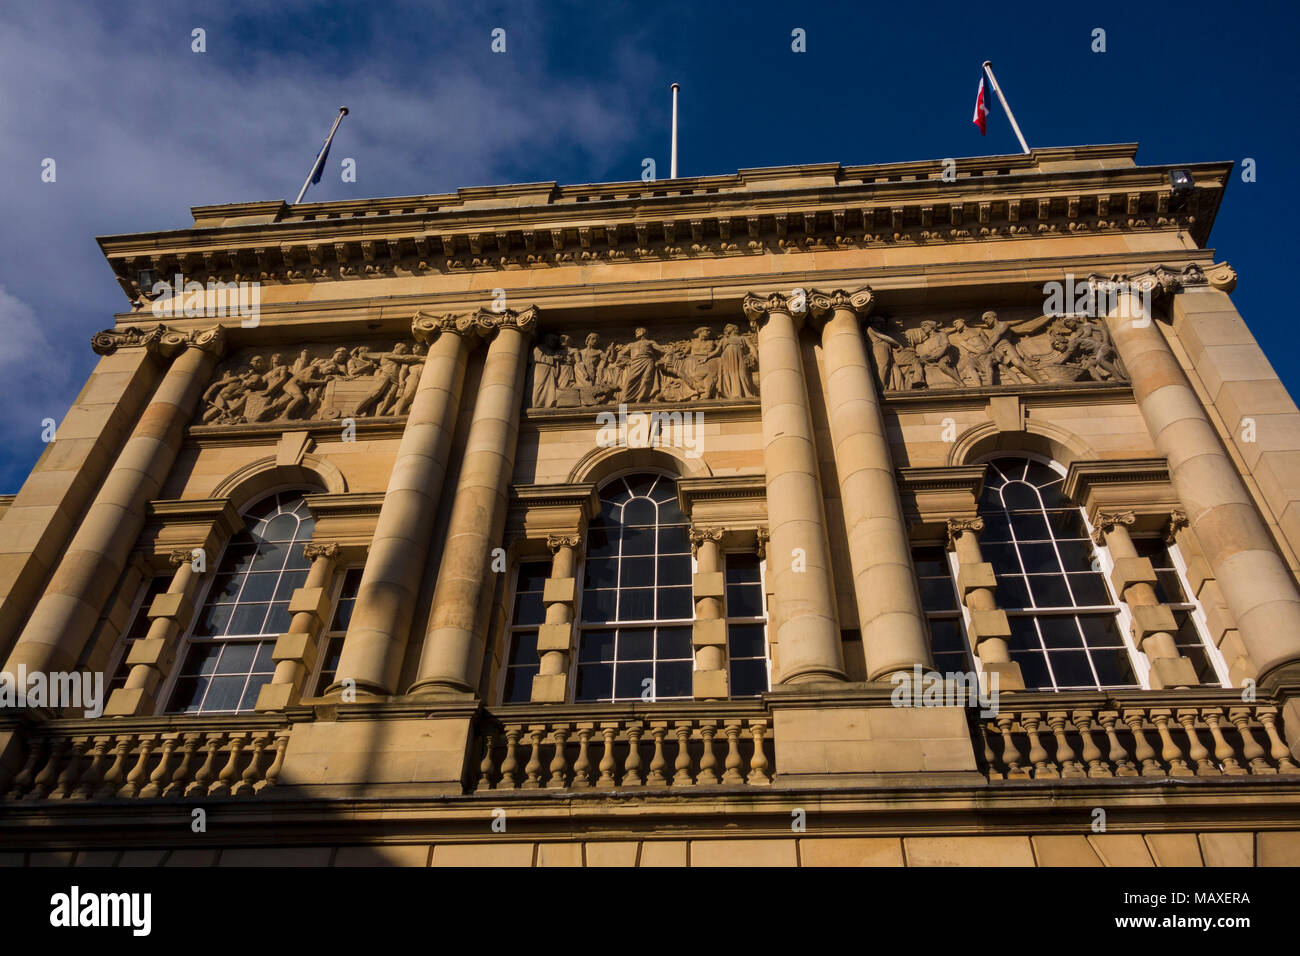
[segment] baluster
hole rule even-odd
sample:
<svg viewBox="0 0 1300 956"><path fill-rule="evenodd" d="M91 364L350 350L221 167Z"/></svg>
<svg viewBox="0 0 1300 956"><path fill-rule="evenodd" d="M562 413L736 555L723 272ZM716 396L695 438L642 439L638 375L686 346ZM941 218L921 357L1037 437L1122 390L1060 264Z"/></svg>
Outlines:
<svg viewBox="0 0 1300 956"><path fill-rule="evenodd" d="M202 733L185 733L181 745L181 760L167 785L164 788L161 795L165 797L184 795L187 791L187 783L190 779L193 756L197 750L203 738Z"/></svg>
<svg viewBox="0 0 1300 956"><path fill-rule="evenodd" d="M769 762L764 750L764 738L767 725L765 720L755 720L750 722L751 735L753 743L753 752L750 765L751 769L747 777L749 784L759 786L768 786L773 782L767 772Z"/></svg>
<svg viewBox="0 0 1300 956"><path fill-rule="evenodd" d="M1150 711L1150 716L1162 741L1161 757L1168 766L1170 776L1194 776L1194 772L1190 769L1183 758L1182 751L1174 740L1169 729L1169 722L1173 713L1168 709L1154 709Z"/></svg>
<svg viewBox="0 0 1300 956"><path fill-rule="evenodd" d="M180 735L173 733L163 735L163 748L158 765L150 776L149 782L140 792L140 798L154 798L159 796L168 779L170 762L173 753L180 741Z"/></svg>
<svg viewBox="0 0 1300 956"><path fill-rule="evenodd" d="M1204 719L1209 728L1215 745L1214 754L1225 775L1245 775L1249 772L1242 766L1236 758L1235 751L1224 735L1222 726L1223 710L1215 707L1204 711Z"/></svg>
<svg viewBox="0 0 1300 956"><path fill-rule="evenodd" d="M497 789L508 790L513 790L518 788L517 773L519 764L517 752L518 742L523 732L523 725L506 725L505 734L507 743L504 757L501 768L501 778L497 783Z"/></svg>
<svg viewBox="0 0 1300 956"><path fill-rule="evenodd" d="M1196 709L1185 708L1177 710L1176 719L1183 728L1189 741L1188 756L1196 764L1196 776L1217 776L1222 774L1209 758L1210 754L1201 742L1194 723L1200 715Z"/></svg>
<svg viewBox="0 0 1300 956"><path fill-rule="evenodd" d="M699 772L696 779L697 785L717 785L719 781L716 771L717 759L713 749L713 742L716 732L716 721L707 721L700 721L700 732L703 742L703 748Z"/></svg>
<svg viewBox="0 0 1300 956"><path fill-rule="evenodd" d="M32 784L35 777L35 767L47 749L44 740L30 740L27 760L17 775L13 778L10 790L5 797L12 800L20 799Z"/></svg>
<svg viewBox="0 0 1300 956"><path fill-rule="evenodd" d="M572 783L573 788L584 789L592 787L591 774L591 764L589 752L589 742L595 731L595 723L581 723L577 725L579 740L579 750L577 759L574 765L574 777Z"/></svg>
<svg viewBox="0 0 1300 956"><path fill-rule="evenodd" d="M652 758L646 783L651 787L665 787L669 784L665 775L666 761L663 744L668 731L668 721L654 721L651 725L651 731L654 742Z"/></svg>
<svg viewBox="0 0 1300 956"><path fill-rule="evenodd" d="M735 785L744 783L744 778L740 775L741 758L739 743L741 731L741 721L727 721L724 726L724 731L727 737L728 747L725 763L725 769L722 779L723 785Z"/></svg>
<svg viewBox="0 0 1300 956"><path fill-rule="evenodd" d="M241 733L229 734L229 756L216 781L211 784L208 791L208 795L230 795L237 778L237 767L239 759L246 742L247 734Z"/></svg>
<svg viewBox="0 0 1300 956"><path fill-rule="evenodd" d="M134 735L126 734L116 736L117 744L113 751L114 759L108 770L104 773L102 781L95 794L96 799L108 799L117 795L122 784L126 769L127 756L135 739Z"/></svg>
<svg viewBox="0 0 1300 956"><path fill-rule="evenodd" d="M112 741L112 737L102 736L93 738L93 747L91 753L91 761L74 792L68 798L78 800L91 798L102 780L108 751Z"/></svg>
<svg viewBox="0 0 1300 956"><path fill-rule="evenodd" d="M540 755L542 741L545 735L546 727L543 723L529 726L529 737L531 744L530 756L525 768L526 778L522 785L522 789L536 789L541 787L540 774L543 766Z"/></svg>
<svg viewBox="0 0 1300 956"><path fill-rule="evenodd" d="M615 761L614 756L614 741L620 725L616 722L601 724L601 731L603 738L603 751L599 764L600 776L596 783L597 789L609 789L618 786L614 776Z"/></svg>
<svg viewBox="0 0 1300 956"><path fill-rule="evenodd" d="M55 739L52 744L49 758L40 773L35 777L33 789L28 796L29 799L42 799L53 789L58 777L58 769L62 761L63 756L70 747L70 740L61 737Z"/></svg>
<svg viewBox="0 0 1300 956"><path fill-rule="evenodd" d="M1164 776L1164 770L1155 758L1155 751L1147 741L1142 725L1144 720L1144 711L1139 710L1127 710L1123 712L1122 719L1129 727L1134 737L1135 745L1135 758L1141 764L1140 776Z"/></svg>
<svg viewBox="0 0 1300 956"><path fill-rule="evenodd" d="M1030 744L1029 759L1034 768L1032 774L1035 779L1042 778L1059 778L1060 774L1056 768L1048 764L1048 753L1042 744L1039 734L1039 729L1041 722L1041 714L1034 712L1021 714L1020 722L1025 729Z"/></svg>
<svg viewBox="0 0 1300 956"><path fill-rule="evenodd" d="M275 786L282 771L290 735L290 731L286 730L276 732L275 755L262 780L254 786L254 790L259 793L265 789Z"/></svg>
<svg viewBox="0 0 1300 956"><path fill-rule="evenodd" d="M1003 779L1003 773L997 769L997 755L992 745L992 734L996 732L993 724L981 721L976 724L983 747L983 758L986 772L990 779Z"/></svg>
<svg viewBox="0 0 1300 956"><path fill-rule="evenodd" d="M555 750L553 759L549 767L549 779L546 787L553 789L562 789L566 787L568 782L568 763L565 749L570 730L569 724L556 724L552 732L555 743Z"/></svg>
<svg viewBox="0 0 1300 956"><path fill-rule="evenodd" d="M1074 726L1079 733L1083 744L1083 759L1087 765L1087 776L1099 778L1103 777L1108 778L1113 776L1111 771L1102 760L1102 754L1093 737L1093 720L1091 711L1075 711L1072 715L1072 721Z"/></svg>
<svg viewBox="0 0 1300 956"><path fill-rule="evenodd" d="M1098 714L1098 719L1105 731L1109 745L1108 759L1113 766L1115 777L1138 776L1138 770L1133 766L1126 749L1121 742L1116 731L1116 726L1119 721L1119 713L1114 711L1103 711Z"/></svg>
<svg viewBox="0 0 1300 956"><path fill-rule="evenodd" d="M253 794L255 785L261 777L261 761L263 753L270 739L268 733L264 731L256 734L252 741L252 753L247 766L241 775L239 782L232 787L232 796L248 796Z"/></svg>
<svg viewBox="0 0 1300 956"><path fill-rule="evenodd" d="M691 760L689 750L689 746L692 730L692 723L688 720L674 722L674 732L678 742L678 748L674 766L674 773L671 783L672 787L685 787L695 785L691 773Z"/></svg>
<svg viewBox="0 0 1300 956"><path fill-rule="evenodd" d="M75 785L80 778L84 769L83 761L93 742L93 737L86 736L74 739L70 757L58 779L55 789L49 794L49 799L69 799L75 791Z"/></svg>
<svg viewBox="0 0 1300 956"><path fill-rule="evenodd" d="M1294 773L1300 770L1291 758L1291 753L1289 748L1282 738L1276 723L1278 710L1274 707L1258 707L1257 712L1258 719L1264 727L1266 734L1270 741L1270 754L1276 763L1279 773Z"/></svg>
<svg viewBox="0 0 1300 956"><path fill-rule="evenodd" d="M488 790L492 788L492 778L495 771L494 762L492 753L496 737L488 730L483 736L483 754L479 767L479 778L476 785L476 791Z"/></svg>
<svg viewBox="0 0 1300 956"><path fill-rule="evenodd" d="M1237 728L1243 740L1243 755L1250 766L1250 773L1257 775L1268 775L1278 773L1268 762L1263 749L1256 740L1252 728L1248 725L1252 714L1248 708L1234 708L1229 711L1229 718Z"/></svg>
<svg viewBox="0 0 1300 956"><path fill-rule="evenodd" d="M639 750L639 744L645 728L640 721L629 721L626 732L629 744L628 754L624 766L623 787L640 787L643 783L641 772L642 762Z"/></svg>
<svg viewBox="0 0 1300 956"><path fill-rule="evenodd" d="M996 718L996 723L1002 736L1003 744L1002 762L1005 768L1005 775L1007 779L1028 778L1030 774L1021 766L1021 754L1012 735L1012 728L1015 720L1012 715L1003 713Z"/></svg>
<svg viewBox="0 0 1300 956"><path fill-rule="evenodd" d="M1065 733L1065 728L1068 718L1066 712L1048 712L1047 719L1056 740L1056 759L1061 769L1062 777L1083 777L1087 774L1075 758L1076 753L1069 743Z"/></svg>
<svg viewBox="0 0 1300 956"><path fill-rule="evenodd" d="M119 791L118 796L124 798L132 798L137 796L149 777L147 765L158 739L157 734L146 734L139 738L139 750L136 762Z"/></svg>
<svg viewBox="0 0 1300 956"><path fill-rule="evenodd" d="M206 736L203 748L206 753L204 762L191 781L185 788L185 796L195 794L202 796L206 794L216 772L217 754L225 735L217 732Z"/></svg>

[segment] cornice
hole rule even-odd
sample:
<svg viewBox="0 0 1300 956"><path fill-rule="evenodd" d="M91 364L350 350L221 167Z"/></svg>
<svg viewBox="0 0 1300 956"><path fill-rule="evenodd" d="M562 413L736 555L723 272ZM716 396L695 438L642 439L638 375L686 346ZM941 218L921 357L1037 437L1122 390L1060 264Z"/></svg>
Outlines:
<svg viewBox="0 0 1300 956"><path fill-rule="evenodd" d="M460 191L453 202L444 196L283 206L255 204L196 208L196 223L223 225L99 238L100 246L129 298L140 302L139 272L150 269L160 279L179 272L200 281L307 282L593 264L765 254L1103 233L1109 231L1190 230L1199 245L1205 243L1231 164L1192 164L1197 189L1181 208L1173 209L1166 167L1107 164L1126 148L1037 152L1030 158L990 157L956 161L956 180L943 180L943 161L872 167L809 166L739 172L736 176L560 188L547 183Z"/></svg>

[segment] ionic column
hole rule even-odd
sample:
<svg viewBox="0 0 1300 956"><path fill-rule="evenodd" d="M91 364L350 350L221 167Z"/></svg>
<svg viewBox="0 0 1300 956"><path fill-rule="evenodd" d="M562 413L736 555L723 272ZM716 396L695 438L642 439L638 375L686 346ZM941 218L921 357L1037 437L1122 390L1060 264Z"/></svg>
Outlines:
<svg viewBox="0 0 1300 956"><path fill-rule="evenodd" d="M836 607L815 445L799 340L800 321L793 315L784 295L773 293L765 298L747 295L743 308L758 336L760 393L763 425L767 504L770 529L768 570L771 577L779 616L777 639L781 648L780 683L846 681Z"/></svg>
<svg viewBox="0 0 1300 956"><path fill-rule="evenodd" d="M1153 689L1199 686L1193 662L1179 654L1174 636L1177 626L1171 608L1159 602L1154 588L1157 578L1151 560L1139 556L1127 528L1137 520L1133 511L1120 512L1098 512L1092 539L1099 546L1106 546L1114 562L1111 579L1116 591L1129 607L1132 619L1132 632L1136 644L1150 661L1150 681Z"/></svg>
<svg viewBox="0 0 1300 956"><path fill-rule="evenodd" d="M337 543L310 543L304 546L305 557L311 562L307 580L291 596L289 610L292 615L288 631L277 638L272 657L276 667L272 680L261 688L255 707L257 711L278 710L298 703L305 689L303 685L317 656L319 636L327 625L331 609L331 585L334 571L341 548Z"/></svg>
<svg viewBox="0 0 1300 956"><path fill-rule="evenodd" d="M895 672L911 672L916 664L928 669L932 661L928 629L918 593L881 405L859 321L872 308L872 291L865 287L851 294L838 289L831 293L809 292L809 303L815 322L821 323L822 359L825 374L827 406L868 680L886 680Z"/></svg>
<svg viewBox="0 0 1300 956"><path fill-rule="evenodd" d="M982 517L968 518L950 518L947 522L949 543L958 560L958 591L969 613L968 635L983 671L987 673L997 673L999 690L1022 690L1025 686L1020 666L1010 658L1008 643L1011 633L1005 610L997 609L995 572L992 565L983 560L978 535L985 525Z"/></svg>
<svg viewBox="0 0 1300 956"><path fill-rule="evenodd" d="M163 354L177 354L84 516L3 669L13 674L21 664L30 672L71 671L76 662L126 564L129 555L144 525L148 501L156 498L181 446L184 430L213 371L224 344L224 330L220 327L186 333L171 331L162 334L159 346Z"/></svg>
<svg viewBox="0 0 1300 956"><path fill-rule="evenodd" d="M488 577L492 550L501 540L506 517L509 481L513 471L529 341L537 324L537 309L531 308L521 313L480 310L476 319L484 335L491 338L477 395L440 567L417 679L410 693L462 695L475 692L484 655L486 625L494 588Z"/></svg>
<svg viewBox="0 0 1300 956"><path fill-rule="evenodd" d="M447 466L474 325L472 315L426 316L418 313L412 323L413 336L430 344L389 480L343 647L335 680L325 693L334 694L349 688L381 696L394 693L431 540Z"/></svg>
<svg viewBox="0 0 1300 956"><path fill-rule="evenodd" d="M105 717L150 715L155 710L157 691L175 659L177 639L188 628L193 616L193 601L202 576L194 567L194 549L176 549L169 554L169 562L176 569L165 593L156 595L147 613L150 623L146 637L132 642L126 661L131 668L124 686L113 691L104 710Z"/></svg>
<svg viewBox="0 0 1300 956"><path fill-rule="evenodd" d="M723 610L725 587L719 551L723 528L690 528L691 547L698 565L693 580L695 615L692 632L692 641L695 657L695 668L693 676L693 695L695 699L725 700L730 696L726 657L727 634Z"/></svg>
<svg viewBox="0 0 1300 956"><path fill-rule="evenodd" d="M1110 333L1130 376L1139 407L1159 453L1168 459L1173 485L1237 623L1248 652L1259 669L1261 685L1267 686L1273 671L1300 671L1300 593L1237 471L1171 349L1140 298L1131 291L1101 283L1099 289L1110 296L1106 320ZM1144 290L1159 291L1163 276L1148 274L1133 280Z"/></svg>
<svg viewBox="0 0 1300 956"><path fill-rule="evenodd" d="M553 555L551 573L544 585L545 622L539 629L537 648L540 658L539 672L532 681L531 702L562 703L567 702L567 681L574 637L574 604L576 596L575 569L578 549L582 539L581 534L563 535L548 535L547 544Z"/></svg>

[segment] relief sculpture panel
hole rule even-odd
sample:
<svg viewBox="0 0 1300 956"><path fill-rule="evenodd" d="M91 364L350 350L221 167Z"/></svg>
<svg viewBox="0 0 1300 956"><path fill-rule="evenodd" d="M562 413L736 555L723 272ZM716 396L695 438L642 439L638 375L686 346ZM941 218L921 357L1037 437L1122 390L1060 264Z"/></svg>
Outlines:
<svg viewBox="0 0 1300 956"><path fill-rule="evenodd" d="M248 354L224 365L204 393L199 417L204 425L243 424L289 420L305 421L404 415L414 397L425 357L425 345L400 342L390 346L368 345L304 348L294 356L286 351Z"/></svg>
<svg viewBox="0 0 1300 956"><path fill-rule="evenodd" d="M530 367L530 395L532 408L582 407L624 403L675 402L710 400L748 400L757 398L758 352L755 337L728 323L719 335L709 327L697 327L689 337L662 341L651 338L645 328L636 328L630 335L616 336L606 343L598 333L587 334L579 348L571 335L554 333L543 334L533 349Z"/></svg>
<svg viewBox="0 0 1300 956"><path fill-rule="evenodd" d="M883 390L945 389L1006 384L1036 385L1082 382L1125 382L1129 379L1103 320L1080 315L1041 316L1023 321L1005 321L992 310L984 312L978 320L955 319L948 325L933 319L898 324L875 315L868 320L867 331L879 381Z"/></svg>

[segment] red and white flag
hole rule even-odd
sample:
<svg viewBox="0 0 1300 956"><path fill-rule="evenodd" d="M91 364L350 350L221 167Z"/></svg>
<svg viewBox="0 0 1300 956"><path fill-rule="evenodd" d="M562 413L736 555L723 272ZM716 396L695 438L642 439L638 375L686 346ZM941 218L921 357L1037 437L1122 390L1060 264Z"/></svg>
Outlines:
<svg viewBox="0 0 1300 956"><path fill-rule="evenodd" d="M986 135L986 123L989 112L988 106L986 101L985 84L985 77L982 73L978 90L973 119L973 124L977 125L982 135Z"/></svg>

